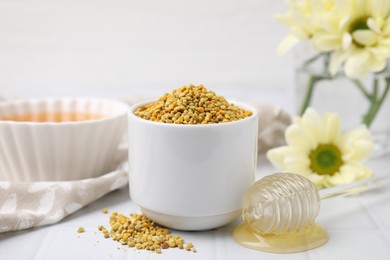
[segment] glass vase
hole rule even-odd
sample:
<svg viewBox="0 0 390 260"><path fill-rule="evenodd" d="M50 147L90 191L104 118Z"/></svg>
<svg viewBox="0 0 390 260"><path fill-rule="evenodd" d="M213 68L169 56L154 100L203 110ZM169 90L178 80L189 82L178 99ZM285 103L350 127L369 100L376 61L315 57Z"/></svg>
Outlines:
<svg viewBox="0 0 390 260"><path fill-rule="evenodd" d="M356 127L361 124L366 124L372 133L375 147L374 150L374 155L379 156L389 151L390 143L390 92L390 71L389 66L383 71L379 73L372 73L362 80L357 80L349 78L341 70L333 77L328 71L328 67L330 58L329 54L316 54L307 48L299 50L296 54L297 58L296 77L296 100L297 114L302 114L306 107L312 107L322 114L329 112L335 112L340 115L342 131L346 131Z"/></svg>

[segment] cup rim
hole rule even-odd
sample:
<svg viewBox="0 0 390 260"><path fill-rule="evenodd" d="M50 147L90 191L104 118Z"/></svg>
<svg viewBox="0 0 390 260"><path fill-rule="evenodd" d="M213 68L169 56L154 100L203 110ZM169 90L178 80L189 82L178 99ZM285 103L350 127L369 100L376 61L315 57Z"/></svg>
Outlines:
<svg viewBox="0 0 390 260"><path fill-rule="evenodd" d="M257 118L258 114L258 110L253 106L243 102L238 101L234 99L226 99L229 104L233 104L241 108L252 111L252 115L248 117L239 120L221 123L203 124L178 124L158 122L153 121L141 118L135 115L134 112L138 107L152 103L157 101L154 99L148 99L150 100L145 100L134 104L129 108L128 113L129 118L137 120L146 124L149 124L163 127L184 128L182 127L189 128L210 128L230 126L240 124Z"/></svg>
<svg viewBox="0 0 390 260"><path fill-rule="evenodd" d="M0 125L15 125L38 126L66 126L73 125L94 124L114 120L121 117L126 116L129 106L128 104L122 101L111 99L106 98L84 97L41 97L39 98L22 98L7 100L0 102L0 108L7 106L19 106L26 103L33 102L43 102L64 101L68 101L85 102L90 101L99 102L110 103L115 106L119 107L119 111L114 114L105 116L101 118L78 121L50 122L42 122L22 121L0 120Z"/></svg>

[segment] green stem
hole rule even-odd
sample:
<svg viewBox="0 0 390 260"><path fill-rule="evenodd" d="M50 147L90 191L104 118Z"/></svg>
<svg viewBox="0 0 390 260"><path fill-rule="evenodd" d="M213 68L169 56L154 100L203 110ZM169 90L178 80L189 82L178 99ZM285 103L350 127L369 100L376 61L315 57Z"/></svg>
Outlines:
<svg viewBox="0 0 390 260"><path fill-rule="evenodd" d="M368 110L364 116L363 117L363 123L365 123L369 128L368 121L374 111L377 104L378 86L378 79L376 78L374 78L372 95L371 93L370 95L369 102L370 105Z"/></svg>
<svg viewBox="0 0 390 260"><path fill-rule="evenodd" d="M373 102L377 102L376 101L378 97L378 84L379 82L377 78L374 79L373 88L373 92L372 97L371 97Z"/></svg>
<svg viewBox="0 0 390 260"><path fill-rule="evenodd" d="M364 86L361 81L357 80L352 80L353 84L354 82L355 84L363 94L366 98L371 100L372 97L371 96L368 92Z"/></svg>
<svg viewBox="0 0 390 260"><path fill-rule="evenodd" d="M301 107L299 113L299 115L303 115L303 114L307 108L310 104L312 98L314 87L317 81L321 80L320 79L318 76L310 75L307 86L307 90Z"/></svg>
<svg viewBox="0 0 390 260"><path fill-rule="evenodd" d="M369 128L373 122L383 103L389 91L390 87L390 78L386 78L386 84L385 89L382 95L378 100L377 96L378 86L378 81L379 80L375 79L374 84L374 92L372 96L370 108L368 112L364 117L363 124L364 122L367 126Z"/></svg>
<svg viewBox="0 0 390 260"><path fill-rule="evenodd" d="M315 61L319 58L323 56L323 53L319 53L317 54L303 63L302 67L306 67L311 64L311 63Z"/></svg>

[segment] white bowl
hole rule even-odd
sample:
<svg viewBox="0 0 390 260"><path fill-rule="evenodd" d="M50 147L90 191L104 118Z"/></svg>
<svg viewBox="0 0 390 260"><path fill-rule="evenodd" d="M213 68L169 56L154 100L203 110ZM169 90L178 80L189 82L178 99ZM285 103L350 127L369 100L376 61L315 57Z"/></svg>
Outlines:
<svg viewBox="0 0 390 260"><path fill-rule="evenodd" d="M25 99L0 102L0 180L13 181L59 181L83 179L99 176L112 170L115 166L118 146L126 127L126 117L128 106L124 103L111 100L83 98L44 98L40 99ZM86 120L88 116L92 115L92 119ZM76 121L67 121L71 119Z"/></svg>
<svg viewBox="0 0 390 260"><path fill-rule="evenodd" d="M129 175L130 195L132 199L140 208L143 213L156 222L168 227L184 230L205 230L222 226L232 221L241 214L242 200L245 192L252 184L255 178L257 151L257 133L258 123L257 112L253 107L235 102L238 106L253 112L253 116L237 121L217 124L197 125L182 125L154 122L139 118L133 113L137 107L142 106L151 102L144 102L130 107L128 119L129 143Z"/></svg>

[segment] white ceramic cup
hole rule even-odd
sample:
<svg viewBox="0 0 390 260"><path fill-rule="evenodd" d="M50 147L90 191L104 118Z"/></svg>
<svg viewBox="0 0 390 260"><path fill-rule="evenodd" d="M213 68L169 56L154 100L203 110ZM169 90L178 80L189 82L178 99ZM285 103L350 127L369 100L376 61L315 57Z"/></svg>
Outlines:
<svg viewBox="0 0 390 260"><path fill-rule="evenodd" d="M152 102L144 102L130 107L128 119L129 145L129 177L130 195L132 199L140 208L142 212L154 221L165 226L182 230L205 230L222 226L234 220L241 214L242 200L245 192L254 182L256 169L257 151L258 115L256 109L250 106L235 102L239 107L252 111L253 115L247 118L232 122L216 124L198 125L184 125L160 123L139 118L133 113L136 108Z"/></svg>

